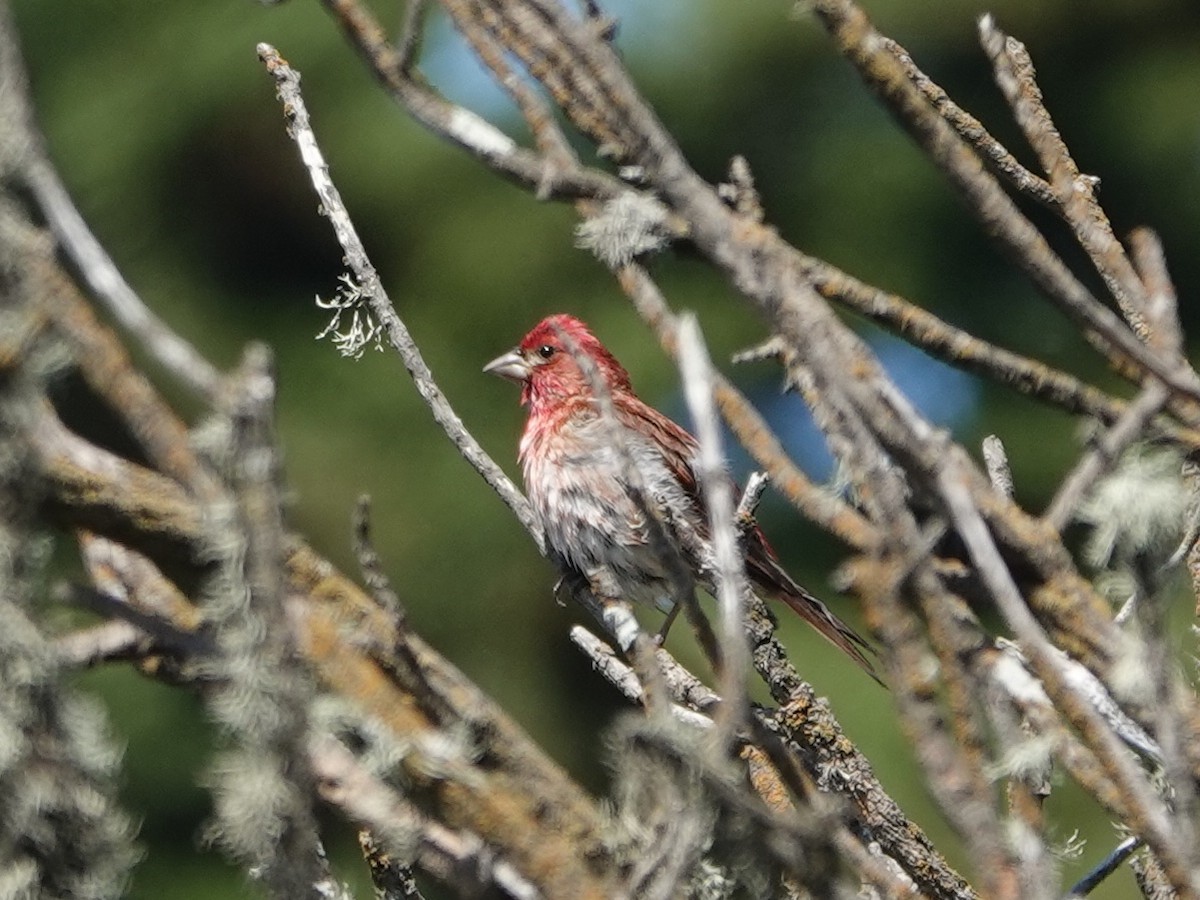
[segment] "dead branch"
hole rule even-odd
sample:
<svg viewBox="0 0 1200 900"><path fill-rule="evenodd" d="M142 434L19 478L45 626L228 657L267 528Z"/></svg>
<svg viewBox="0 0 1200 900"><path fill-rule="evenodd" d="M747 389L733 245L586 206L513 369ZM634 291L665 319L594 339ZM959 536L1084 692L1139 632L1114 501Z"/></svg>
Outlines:
<svg viewBox="0 0 1200 900"><path fill-rule="evenodd" d="M1060 896L1044 799L1059 770L1118 820L1128 839L1070 891L1082 896L1130 856L1145 896L1200 897L1200 857L1193 823L1200 762L1200 705L1167 651L1163 555L1135 548L1131 613L1117 617L1062 535L1138 447L1150 441L1189 461L1200 444L1200 379L1190 365L1163 246L1143 228L1123 246L1044 101L1029 52L986 17L979 32L998 85L1042 172L1027 169L850 0L815 0L810 7L834 45L961 197L969 213L1122 379L1126 389L1104 392L1079 375L981 339L788 243L772 224L746 158L735 156L725 185L706 182L635 83L619 53L617 26L591 1L578 10L552 0L439 0L437 6L520 112L530 146L428 86L421 51L433 2L409 0L394 38L358 0L323 0L364 65L405 114L537 200L569 201L580 217L577 243L600 258L679 367L701 444L695 471L709 511L720 628L711 627L679 550L666 539L632 453L616 446L649 535L705 655L694 672L653 643L605 574L566 580L566 590L616 636L623 655L579 627L570 636L601 675L636 706L612 728L613 796L592 798L505 713L417 634L370 541L365 502L356 515L354 544L367 592L340 573L287 522L269 350L251 345L239 370L226 376L165 325L124 279L65 191L37 131L7 13L0 8L0 343L0 543L3 571L0 731L24 739L0 761L0 782L19 786L52 771L59 822L26 803L24 830L50 836L41 846L1 822L2 881L72 896L73 852L118 890L132 860L126 819L115 807L113 765L86 757L72 723L65 669L121 662L204 697L224 735L226 765L213 777L218 842L277 898L338 892L322 853L317 799L357 827L376 885L415 898L414 868L459 892L496 897L824 896L858 890L877 896L1045 898ZM944 819L972 854L969 882L888 794L780 640L771 610L747 588L736 550L763 484L756 481L737 508L724 468L716 411L800 514L850 549L837 580L862 603L901 724ZM866 317L948 362L1099 423L1040 517L1018 506L1005 449L994 436L984 443L985 468L914 408L832 304ZM446 437L542 548L540 525L529 505L452 408L372 265L322 152L294 70L270 44L257 47L346 266L327 332L348 356L381 338L398 354ZM787 455L764 419L709 361L699 321L674 311L653 278L653 254L681 244L726 280L769 331L753 359L772 358L809 408L851 487L846 496L812 482ZM87 585L55 591L103 616L103 622L54 636L31 588L39 564L34 531L49 527L76 541ZM55 408L49 381L69 370L128 433L136 453L115 454ZM129 341L193 391L205 405L202 425L190 429L88 303L83 287L123 325ZM1098 296L1014 200L1015 193L1050 208L1104 288ZM1196 502L1190 503L1166 563L1200 571ZM997 609L1014 642L989 634L978 609ZM750 670L767 686L764 704L751 703ZM597 388L597 416L613 417Z"/></svg>

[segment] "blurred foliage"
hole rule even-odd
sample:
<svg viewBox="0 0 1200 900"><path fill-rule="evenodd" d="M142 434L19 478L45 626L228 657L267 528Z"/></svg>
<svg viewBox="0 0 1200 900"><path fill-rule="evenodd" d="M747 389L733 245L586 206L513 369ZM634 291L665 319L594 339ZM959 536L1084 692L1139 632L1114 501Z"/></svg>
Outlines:
<svg viewBox="0 0 1200 900"><path fill-rule="evenodd" d="M318 4L301 0L269 8L244 0L167 3L15 0L36 102L50 148L85 215L146 301L216 362L229 367L248 340L267 340L277 351L281 382L279 415L291 491L291 524L350 572L349 513L359 492L373 494L378 545L417 629L511 711L561 762L599 792L606 778L597 761L598 738L620 705L564 638L577 613L552 601L553 573L499 503L441 436L392 355L371 353L353 364L312 338L326 323L311 298L332 295L342 266L253 49L268 40L302 71L309 105L332 172L381 273L446 393L487 449L512 470L521 418L513 388L479 372L545 313L566 309L588 320L628 367L644 396L677 414L676 375L604 270L572 245L573 211L533 200L413 125L376 87ZM748 157L772 221L797 245L992 339L1108 382L1077 336L991 248L936 173L858 83L813 21L791 4L626 0L602 4L622 21L617 42L648 97L704 176L718 180L734 152ZM1200 6L1192 0L945 0L936 4L875 0L867 9L954 98L985 121L1021 158L1030 159L1003 108L976 40L975 19L987 10L1030 47L1052 113L1084 170L1102 178L1101 197L1120 234L1145 223L1161 231L1189 327L1198 325L1193 298L1200 275ZM209 738L196 699L120 670L87 675L85 685L104 695L128 747L125 793L149 854L132 889L134 897L222 897L248 893L236 871L194 843L208 804L194 777L210 755ZM886 697L807 630L785 622L785 637L896 797L945 847L946 833L924 794ZM1076 453L1071 421L993 386L950 423L971 447L989 430L1006 440L1021 500L1036 507ZM717 360L763 336L763 329L722 280L681 253L653 267L673 304L698 310ZM433 81L521 137L522 126L443 23L436 22L425 52ZM837 562L839 549L774 502L766 508L767 529L794 572L816 587ZM1049 801L1064 842L1076 827L1089 842L1081 860L1062 863L1069 874L1092 865L1115 841L1105 818L1062 785ZM754 395L768 400L777 388L774 369L758 366L732 373ZM363 883L342 828L342 874ZM1122 874L1095 896L1126 896L1132 883ZM678 626L671 640L685 656L691 638ZM379 9L385 22L399 22L398 3ZM954 859L969 871L969 854L949 846ZM196 407L160 378L187 411ZM924 380L934 394L951 383Z"/></svg>

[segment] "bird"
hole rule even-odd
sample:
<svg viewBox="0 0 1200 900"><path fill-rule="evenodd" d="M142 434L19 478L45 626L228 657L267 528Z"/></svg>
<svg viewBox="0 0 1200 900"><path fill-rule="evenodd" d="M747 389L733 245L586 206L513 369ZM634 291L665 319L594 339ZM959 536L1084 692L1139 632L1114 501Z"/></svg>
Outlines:
<svg viewBox="0 0 1200 900"><path fill-rule="evenodd" d="M520 403L529 411L517 452L528 499L545 536L548 554L565 578L583 578L600 598L656 605L671 615L674 608L671 561L663 558L661 529L688 565L695 580L712 594L711 543L706 510L697 475L698 442L688 431L638 397L626 370L581 319L561 312L543 319L510 351L489 362L482 370L520 385ZM746 574L757 593L783 602L876 680L880 680L868 656L872 646L783 570L757 522L751 520L739 536Z"/></svg>

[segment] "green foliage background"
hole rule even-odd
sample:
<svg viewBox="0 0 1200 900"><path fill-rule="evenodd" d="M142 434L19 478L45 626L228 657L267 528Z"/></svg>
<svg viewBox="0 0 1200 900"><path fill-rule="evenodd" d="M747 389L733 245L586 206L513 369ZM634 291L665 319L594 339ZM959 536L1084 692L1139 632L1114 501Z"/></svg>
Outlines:
<svg viewBox="0 0 1200 900"><path fill-rule="evenodd" d="M604 791L603 734L620 705L564 638L577 613L552 601L553 573L497 500L440 435L393 355L370 353L354 364L312 338L326 323L311 298L333 294L341 263L254 51L257 41L272 42L301 72L314 123L337 182L391 293L450 399L486 448L512 472L521 417L513 388L479 372L544 314L565 309L586 318L626 364L646 399L678 412L677 376L601 266L572 246L573 212L537 202L415 126L376 87L318 4L301 0L270 8L242 0L153 4L118 0L14 1L41 121L54 156L85 215L145 300L216 362L229 367L252 338L267 341L279 355L280 419L291 496L290 523L350 572L349 513L359 492L373 494L378 545L417 629L511 711L556 757L594 790ZM605 5L623 21L617 41L641 87L703 175L718 180L734 152L748 156L772 220L797 245L990 338L1108 381L1067 324L990 248L941 180L861 86L812 19L786 2L731 3L720 0L629 0ZM1027 161L977 45L974 20L986 10L1030 46L1051 111L1084 170L1102 177L1101 197L1120 234L1145 223L1161 231L1190 327L1200 269L1200 9L1192 0L939 0L875 0L866 6L882 30L906 46L921 66ZM239 873L196 845L208 802L194 781L212 748L199 701L122 670L89 674L82 683L103 695L128 750L124 794L148 852L131 891L138 898L252 895ZM948 837L924 792L886 696L806 630L786 621L785 639L901 803L946 846ZM988 386L979 405L956 429L972 446L989 430L1002 435L1013 459L1020 499L1036 507L1076 453L1072 421ZM727 285L689 258L671 254L653 266L674 306L698 310L718 361L765 333ZM426 46L433 81L523 138L519 120L497 100L442 22ZM796 573L816 587L838 560L838 549L776 503L765 513L773 540ZM1063 842L1077 829L1089 841L1081 860L1063 862L1068 874L1084 871L1115 843L1107 817L1062 785L1049 802ZM341 874L362 884L347 828L334 830ZM732 373L760 391L775 374L765 367ZM1128 896L1133 884L1123 873L1096 896ZM76 415L102 434L106 424L81 402ZM671 641L684 657L695 659L682 626ZM164 378L159 382L193 415L196 407ZM379 5L384 22L399 22L398 3ZM969 870L969 852L949 843L955 861Z"/></svg>

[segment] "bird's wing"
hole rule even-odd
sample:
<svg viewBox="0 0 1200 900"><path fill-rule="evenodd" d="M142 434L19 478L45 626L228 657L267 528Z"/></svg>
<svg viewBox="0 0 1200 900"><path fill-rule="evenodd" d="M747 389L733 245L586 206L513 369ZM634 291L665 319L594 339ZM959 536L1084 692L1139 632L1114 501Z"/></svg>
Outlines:
<svg viewBox="0 0 1200 900"><path fill-rule="evenodd" d="M866 653L875 651L868 642L833 613L819 600L792 579L783 568L756 522L742 534L742 546L747 576L760 592L786 603L818 632L850 657L873 678L882 683ZM692 435L669 418L631 394L618 393L613 396L615 412L622 423L635 432L653 440L667 466L698 513L696 527L698 536L705 541L709 539L707 515L694 467L698 443Z"/></svg>
<svg viewBox="0 0 1200 900"><path fill-rule="evenodd" d="M795 581L781 566L761 529L756 522L741 535L746 574L762 593L783 601L831 643L852 659L877 682L882 683L866 654L875 652L868 642ZM708 542L708 516L696 477L695 462L698 445L694 437L666 416L630 394L613 394L613 407L623 425L658 446L661 457L697 512L695 527L698 538Z"/></svg>
<svg viewBox="0 0 1200 900"><path fill-rule="evenodd" d="M696 474L693 466L698 444L694 437L671 419L630 393L614 393L612 398L614 411L619 421L642 441L657 447L662 460L688 497L694 501L699 509L703 509Z"/></svg>

